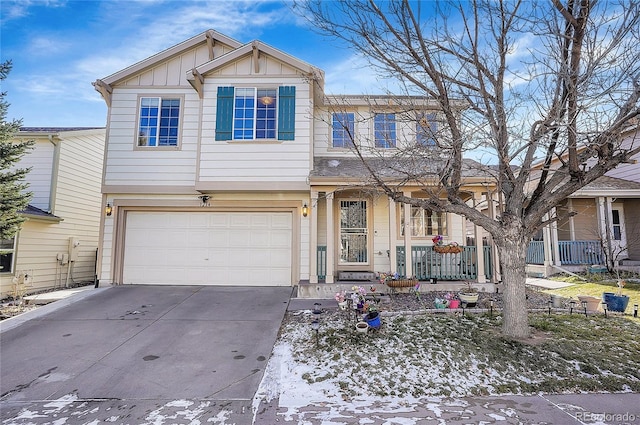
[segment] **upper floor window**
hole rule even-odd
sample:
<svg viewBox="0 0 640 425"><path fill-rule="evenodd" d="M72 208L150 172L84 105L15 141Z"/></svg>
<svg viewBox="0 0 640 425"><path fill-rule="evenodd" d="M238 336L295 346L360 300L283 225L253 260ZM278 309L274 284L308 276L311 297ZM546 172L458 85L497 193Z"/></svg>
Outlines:
<svg viewBox="0 0 640 425"><path fill-rule="evenodd" d="M396 148L396 118L394 113L377 113L374 117L374 130L375 146L381 148Z"/></svg>
<svg viewBox="0 0 640 425"><path fill-rule="evenodd" d="M178 146L178 134L180 111L180 99L174 98L148 97L142 97L140 103L140 112L138 136L138 146L150 147L171 146Z"/></svg>
<svg viewBox="0 0 640 425"><path fill-rule="evenodd" d="M265 139L276 139L276 115L277 111L276 104L276 89L237 88L235 91L233 139L240 140Z"/></svg>
<svg viewBox="0 0 640 425"><path fill-rule="evenodd" d="M354 113L334 113L332 117L332 146L336 148L347 148L352 147L354 143L354 139L355 117Z"/></svg>
<svg viewBox="0 0 640 425"><path fill-rule="evenodd" d="M435 136L437 132L436 113L425 113L418 117L416 125L416 141L418 145L425 146L436 146Z"/></svg>
<svg viewBox="0 0 640 425"><path fill-rule="evenodd" d="M422 208L415 206L411 206L411 221L410 225L411 231L411 236L418 237L429 237L437 235L447 235L447 230L446 213L441 213ZM401 215L401 235L404 235L404 215Z"/></svg>
<svg viewBox="0 0 640 425"><path fill-rule="evenodd" d="M218 87L217 94L216 129L215 140L264 140L268 139L287 140L294 140L295 118L295 86L283 86L276 88Z"/></svg>
<svg viewBox="0 0 640 425"><path fill-rule="evenodd" d="M13 270L15 246L15 237L8 239L0 239L0 273L5 273L12 272Z"/></svg>

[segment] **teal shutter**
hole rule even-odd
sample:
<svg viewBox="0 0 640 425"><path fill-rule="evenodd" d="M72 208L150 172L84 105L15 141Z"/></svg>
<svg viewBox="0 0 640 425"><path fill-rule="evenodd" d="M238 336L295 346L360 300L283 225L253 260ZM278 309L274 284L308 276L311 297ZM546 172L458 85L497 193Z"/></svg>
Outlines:
<svg viewBox="0 0 640 425"><path fill-rule="evenodd" d="M215 140L232 140L233 113L234 97L234 87L218 87L217 94L217 106L216 123Z"/></svg>
<svg viewBox="0 0 640 425"><path fill-rule="evenodd" d="M279 97L278 114L278 140L294 140L295 136L295 86L281 86L279 89L278 99Z"/></svg>

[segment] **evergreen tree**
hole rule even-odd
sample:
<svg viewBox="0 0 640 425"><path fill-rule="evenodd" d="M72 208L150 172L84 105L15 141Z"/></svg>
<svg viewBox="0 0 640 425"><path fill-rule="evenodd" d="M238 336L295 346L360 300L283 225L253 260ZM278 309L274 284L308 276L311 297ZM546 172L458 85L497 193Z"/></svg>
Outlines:
<svg viewBox="0 0 640 425"><path fill-rule="evenodd" d="M19 129L21 125L21 120L6 121L7 112L9 104L5 100L6 92L0 92L0 239L10 239L20 230L21 223L25 220L19 212L26 208L33 194L25 192L28 186L23 180L31 168L20 169L13 167L27 151L31 149L34 143L33 141L23 142L12 142L12 137ZM11 61L6 61L0 64L0 81L4 81L12 67Z"/></svg>

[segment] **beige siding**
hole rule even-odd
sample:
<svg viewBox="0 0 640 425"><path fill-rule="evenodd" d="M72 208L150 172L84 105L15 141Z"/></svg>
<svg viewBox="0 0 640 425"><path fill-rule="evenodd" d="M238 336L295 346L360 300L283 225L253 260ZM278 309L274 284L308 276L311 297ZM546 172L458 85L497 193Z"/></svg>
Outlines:
<svg viewBox="0 0 640 425"><path fill-rule="evenodd" d="M348 106L336 107L336 111L354 114L355 121L354 126L356 141L363 150L364 155L379 155L381 149L375 148L374 127L374 117L376 113L393 113L393 109L387 109L377 106ZM352 150L341 148L334 148L332 138L332 114L325 109L316 109L313 122L314 140L314 156L334 156L339 157L356 155ZM416 122L411 118L404 116L400 113L396 113L396 145L400 148L415 144L416 140Z"/></svg>
<svg viewBox="0 0 640 425"><path fill-rule="evenodd" d="M306 182L310 169L311 147L310 86L298 76L277 77L279 78L258 77L239 83L237 79L207 79L203 107L203 125L199 177L199 182L222 182L226 181L243 182L260 181L289 182ZM286 86L291 85L296 86L296 107L295 140L281 141L215 141L216 105L216 95L218 86L271 87Z"/></svg>
<svg viewBox="0 0 640 425"><path fill-rule="evenodd" d="M59 222L54 222L31 219L25 223L19 235L16 256L15 273L26 272L33 277L31 291L35 291L73 283L93 281L100 220L102 210L100 188L100 180L102 172L102 155L104 144L104 130L98 131L61 133L59 144L60 148L55 197L52 213L64 220ZM77 261L68 265L59 265L56 259L58 253L69 253L69 240L72 236L79 240ZM11 292L13 274L0 274L1 291L3 296Z"/></svg>
<svg viewBox="0 0 640 425"><path fill-rule="evenodd" d="M106 165L104 181L105 185L117 185L182 186L193 187L195 181L198 133L198 123L200 111L198 95L191 88L182 90L170 89L163 91L156 89L147 89L135 91L127 89L115 89L113 95L113 105L111 109L109 138L106 156ZM152 148L138 149L136 133L138 122L138 110L139 96L183 96L179 146L174 149L165 150Z"/></svg>
<svg viewBox="0 0 640 425"><path fill-rule="evenodd" d="M36 144L31 151L29 151L20 159L19 168L31 168L26 180L30 183L28 190L34 194L29 204L46 211L50 209L50 200L55 151L56 148L53 143L46 138L38 138L32 139L28 138L25 140L35 140Z"/></svg>
<svg viewBox="0 0 640 425"><path fill-rule="evenodd" d="M628 257L632 260L640 260L640 199L624 199L625 227L628 246Z"/></svg>
<svg viewBox="0 0 640 425"><path fill-rule="evenodd" d="M572 210L577 213L573 218L575 235L573 240L598 240L600 237L598 233L598 220L597 205L595 199L572 199Z"/></svg>

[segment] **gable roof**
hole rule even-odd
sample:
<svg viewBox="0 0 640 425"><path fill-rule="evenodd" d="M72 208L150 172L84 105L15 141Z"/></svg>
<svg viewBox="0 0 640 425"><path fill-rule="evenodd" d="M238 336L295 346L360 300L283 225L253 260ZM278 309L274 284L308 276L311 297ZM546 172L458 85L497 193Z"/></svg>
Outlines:
<svg viewBox="0 0 640 425"><path fill-rule="evenodd" d="M203 75L209 72L213 71L249 54L258 54L263 53L273 57L291 66L308 75L313 76L319 70L313 66L273 47L258 40L255 40L206 63L196 67L197 72ZM190 78L194 77L190 74Z"/></svg>
<svg viewBox="0 0 640 425"><path fill-rule="evenodd" d="M216 41L235 49L243 45L238 41L212 30L208 30L189 39L145 59L139 62L100 80L96 80L95 86L98 81L101 81L105 84L110 86L129 77L155 65L156 64L167 59L181 54L204 42L210 43L210 49Z"/></svg>

